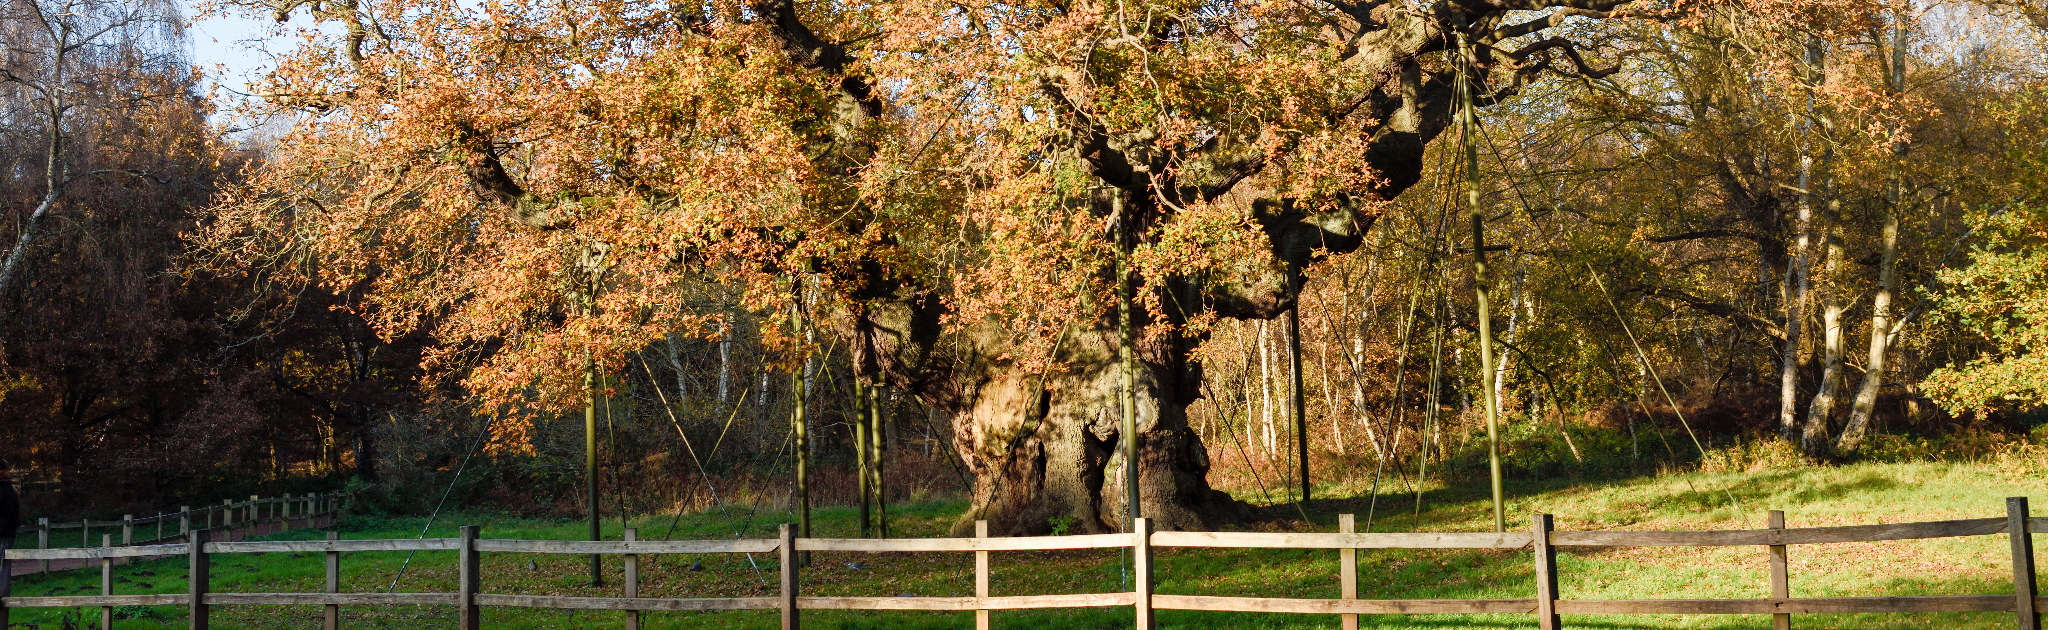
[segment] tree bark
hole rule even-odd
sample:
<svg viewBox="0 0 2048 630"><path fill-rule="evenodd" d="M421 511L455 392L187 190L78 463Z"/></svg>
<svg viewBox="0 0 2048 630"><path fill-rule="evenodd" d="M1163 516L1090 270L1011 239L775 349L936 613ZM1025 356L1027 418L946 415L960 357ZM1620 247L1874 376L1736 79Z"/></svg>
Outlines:
<svg viewBox="0 0 2048 630"><path fill-rule="evenodd" d="M1075 369L1034 376L1012 366L993 366L990 374L967 392L971 400L965 412L955 415L957 445L976 477L973 508L954 525L955 534L969 530L974 520L989 520L993 535L1034 535L1051 533L1055 519L1073 519L1068 530L1073 533L1119 532L1127 510L1121 481L1128 463L1122 455L1119 414L1121 381L1113 329L1070 333L1060 357ZM1206 530L1250 516L1247 507L1208 485L1209 453L1187 423L1186 408L1197 398L1185 366L1162 365L1142 350L1136 369L1134 393L1138 444L1140 512L1164 530Z"/></svg>
<svg viewBox="0 0 2048 630"><path fill-rule="evenodd" d="M1805 117L1801 123L1801 155L1799 164L1795 247L1787 267L1782 301L1787 306L1780 369L1780 397L1779 428L1782 439L1789 443L1799 440L1799 378L1803 349L1802 331L1811 289L1809 274L1813 234L1812 192L1814 159L1809 153L1811 135L1818 125L1813 95L1809 94ZM1824 80L1825 43L1814 37L1808 41L1805 52L1806 79L1809 89L1817 88Z"/></svg>
<svg viewBox="0 0 2048 630"><path fill-rule="evenodd" d="M1890 318L1891 302L1895 279L1899 215L1895 202L1886 213L1882 230L1882 250L1880 264L1880 286L1873 299L1865 373L1852 406L1849 418L1834 444L1836 453L1849 453L1858 449L1867 431L1886 373L1892 323Z"/></svg>
<svg viewBox="0 0 2048 630"><path fill-rule="evenodd" d="M1270 341L1271 335L1266 321L1260 320L1257 324L1260 381L1261 389L1261 447L1264 455L1270 460L1275 451L1275 437L1274 418L1275 414L1273 377L1270 365L1271 347Z"/></svg>
<svg viewBox="0 0 2048 630"><path fill-rule="evenodd" d="M1810 298L1810 284L1806 275L1811 244L1811 169L1813 161L1811 156L1801 155L1797 212L1797 244L1784 282L1786 313L1780 370L1780 395L1779 428L1782 439L1789 443L1799 441L1798 387L1801 346L1801 334L1805 307Z"/></svg>
<svg viewBox="0 0 2048 630"><path fill-rule="evenodd" d="M1829 423L1833 415L1842 378L1844 347L1842 324L1843 305L1841 299L1841 263L1845 254L1838 227L1831 227L1827 240L1825 268L1829 280L1827 290L1822 292L1823 310L1824 355L1821 381L1808 410L1801 443L1802 449L1811 455L1819 455L1828 447Z"/></svg>
<svg viewBox="0 0 2048 630"><path fill-rule="evenodd" d="M1896 140L1892 145L1894 162L1881 233L1881 249L1878 290L1873 298L1865 373L1853 403L1849 419L1834 445L1836 453L1850 453L1858 449L1867 431L1884 379L1892 331L1891 304L1894 289L1901 204L1903 200L1904 177L1903 162L1906 144ZM1895 96L1903 93L1907 38L1906 17L1903 5L1895 4L1893 9L1892 58L1887 79L1889 91Z"/></svg>
<svg viewBox="0 0 2048 630"><path fill-rule="evenodd" d="M52 49L51 72L39 87L44 96L42 111L46 135L45 148L44 194L35 208L21 225L15 243L0 267L0 296L4 296L14 287L20 273L22 262L40 234L40 225L64 196L70 177L65 142L66 113L72 105L68 102L70 53L78 47L72 39L72 23L64 19L69 15L50 16L41 14L41 7L29 5L37 11L38 20L51 38Z"/></svg>

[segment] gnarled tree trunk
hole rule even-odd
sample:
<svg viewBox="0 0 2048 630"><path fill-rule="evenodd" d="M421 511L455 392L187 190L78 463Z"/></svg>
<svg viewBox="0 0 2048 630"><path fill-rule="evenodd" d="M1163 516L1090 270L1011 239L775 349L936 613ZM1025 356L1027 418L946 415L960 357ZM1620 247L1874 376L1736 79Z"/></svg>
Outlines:
<svg viewBox="0 0 2048 630"><path fill-rule="evenodd" d="M1059 355L1075 369L1034 375L1008 363L988 364L972 383L963 384L963 409L955 415L956 446L977 477L972 509L955 524L956 533L969 530L974 520L990 520L993 535L1046 534L1063 522L1070 533L1119 532L1128 510L1122 488L1124 466L1119 404L1121 385L1112 330L1071 333ZM1142 347L1136 380L1140 513L1161 529L1204 530L1248 517L1248 508L1206 483L1210 460L1200 439L1187 423L1186 408L1196 399L1200 369L1187 366L1180 348Z"/></svg>

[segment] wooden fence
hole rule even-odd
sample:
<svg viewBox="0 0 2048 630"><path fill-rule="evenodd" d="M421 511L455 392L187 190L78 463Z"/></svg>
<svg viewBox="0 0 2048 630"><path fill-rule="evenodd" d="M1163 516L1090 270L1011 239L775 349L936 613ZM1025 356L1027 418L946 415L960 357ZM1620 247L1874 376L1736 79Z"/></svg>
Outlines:
<svg viewBox="0 0 2048 630"><path fill-rule="evenodd" d="M210 608L222 605L324 605L326 629L337 629L339 606L442 605L457 607L460 629L476 630L485 606L627 611L626 628L638 630L641 611L781 610L783 629L798 629L801 610L885 610L976 611L977 627L985 630L994 610L1133 606L1137 628L1151 629L1155 610L1197 610L1340 615L1346 630L1357 627L1358 615L1444 613L1530 614L1546 630L1560 627L1560 614L1773 614L1776 628L1789 628L1792 614L1990 611L2014 613L2022 630L2041 630L2038 596L2030 532L2048 530L2048 518L2030 518L2026 498L2011 498L2004 518L1843 527L1785 528L1782 512L1771 513L1770 529L1723 531L1554 531L1550 515L1535 515L1529 531L1498 533L1353 533L1351 515L1342 515L1338 533L1153 532L1144 518L1133 533L1046 537L990 538L981 522L974 538L902 539L795 538L791 525L783 525L778 539L640 541L629 529L623 541L500 540L479 538L477 526L462 527L458 538L407 540L338 540L331 532L325 541L209 542L206 529L193 529L186 543L79 549L12 550L3 557L9 561L97 557L109 568L113 558L152 555L187 555L190 575L186 594L115 595L110 577L103 577L102 596L0 597L0 625L9 607L103 607L143 605L185 605L193 630L207 629ZM1795 545L1994 535L2009 536L2015 594L1796 598L1789 594L1785 547ZM1754 599L1579 600L1559 598L1556 553L1560 547L1640 547L1644 546L1760 546L1768 549L1771 597ZM1329 549L1339 552L1340 599L1307 599L1155 594L1152 550L1158 547ZM1358 599L1357 549L1529 549L1536 579L1533 597L1517 599ZM801 597L798 553L808 551L867 552L972 552L975 556L974 597ZM1134 590L1127 592L1010 596L989 596L989 553L1006 551L1129 548L1134 560ZM639 555L772 552L780 558L780 588L777 596L730 598L639 598ZM477 558L484 553L624 555L625 597L578 597L484 593ZM453 549L459 553L458 590L451 593L339 593L340 553ZM216 553L325 553L326 585L324 593L214 593L209 588L209 557Z"/></svg>
<svg viewBox="0 0 2048 630"><path fill-rule="evenodd" d="M342 492L324 494L287 495L266 498L256 495L245 501L224 500L222 504L195 509L182 505L178 511L139 518L129 515L115 521L98 521L52 522L46 518L39 518L35 526L18 530L14 538L20 546L33 536L38 551L68 547L69 530L77 530L77 548L93 548L92 532L103 531L100 548L113 546L110 537L118 535L120 546L149 545L184 539L194 529L231 529L275 523L288 530L292 520L332 515L342 507ZM38 558L40 572L52 571L50 560L96 557L67 555Z"/></svg>

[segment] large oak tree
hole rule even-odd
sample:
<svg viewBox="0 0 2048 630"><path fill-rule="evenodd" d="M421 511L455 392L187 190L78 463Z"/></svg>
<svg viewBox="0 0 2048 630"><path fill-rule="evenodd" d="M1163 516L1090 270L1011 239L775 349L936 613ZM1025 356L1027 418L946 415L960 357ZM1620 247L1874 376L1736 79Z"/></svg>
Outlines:
<svg viewBox="0 0 2048 630"><path fill-rule="evenodd" d="M319 260L319 280L335 287L369 285L359 311L389 337L426 327L441 343L428 361L491 402L541 413L579 405L588 369L619 370L629 354L676 331L708 330L716 315L689 311L676 295L695 282L739 285L756 309L786 308L799 286L822 287L840 316L825 319L854 350L855 368L953 414L959 453L978 477L972 513L1005 534L1042 533L1069 516L1076 532L1112 530L1126 510L1116 480L1122 440L1138 439L1143 511L1165 529L1200 529L1243 516L1245 508L1206 483L1207 452L1185 420L1203 374L1192 353L1217 318L1272 318L1291 308L1304 271L1322 256L1357 249L1385 204L1419 181L1425 149L1449 128L1461 79L1487 107L1546 77L1609 76L1621 55L1592 43L1611 20L1685 21L1707 11L1751 12L1762 22L1801 19L1801 1L1632 3L1621 0L1442 0L1434 2L1265 0L901 1L887 3L527 1L470 6L450 0L282 0L253 7L284 20L304 13L323 25L261 88L267 103L304 116L252 183L229 198L202 241L225 255ZM1137 437L1119 430L1116 314L1119 250L1128 251L1138 295ZM517 449L531 425L506 422L499 443ZM800 335L773 338L794 356Z"/></svg>

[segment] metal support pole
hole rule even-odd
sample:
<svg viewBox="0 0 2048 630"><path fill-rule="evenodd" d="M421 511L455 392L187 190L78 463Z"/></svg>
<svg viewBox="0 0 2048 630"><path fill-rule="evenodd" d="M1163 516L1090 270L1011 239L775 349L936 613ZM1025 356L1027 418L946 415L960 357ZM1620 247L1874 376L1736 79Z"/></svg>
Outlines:
<svg viewBox="0 0 2048 630"><path fill-rule="evenodd" d="M1311 489L1308 440L1303 392L1299 314L1300 303L1299 298L1301 280L1297 278L1291 281L1296 299L1295 305L1287 312L1287 325L1289 337L1290 375L1291 384L1290 397L1292 417L1296 439L1300 503L1305 507L1311 496Z"/></svg>
<svg viewBox="0 0 2048 630"><path fill-rule="evenodd" d="M1470 49L1460 35L1456 91L1460 104L1459 122L1466 155L1466 195L1473 240L1473 272L1481 365L1481 385L1488 440L1489 465L1495 532L1505 532L1505 520L1503 479L1499 448L1498 407L1494 369L1493 342L1490 320L1488 275L1486 265L1483 210L1480 201L1480 183L1478 175L1477 116L1472 90Z"/></svg>
<svg viewBox="0 0 2048 630"><path fill-rule="evenodd" d="M1125 205L1121 189L1111 189L1113 215L1124 223L1114 226L1118 294L1119 358L1122 385L1120 394L1122 450L1125 462L1126 531L1135 531L1136 521L1142 516L1140 487L1139 440L1136 404L1136 363L1134 347L1133 294L1129 259L1132 236L1127 224L1131 222L1124 214Z"/></svg>
<svg viewBox="0 0 2048 630"><path fill-rule="evenodd" d="M585 454L589 540L598 541L602 539L599 506L596 407L597 402L595 368L591 367L586 374L586 384L588 391L585 413ZM592 553L589 558L590 568L590 586L602 587L602 555Z"/></svg>

